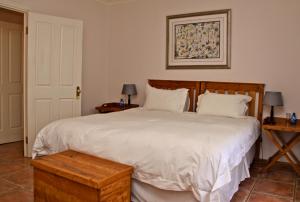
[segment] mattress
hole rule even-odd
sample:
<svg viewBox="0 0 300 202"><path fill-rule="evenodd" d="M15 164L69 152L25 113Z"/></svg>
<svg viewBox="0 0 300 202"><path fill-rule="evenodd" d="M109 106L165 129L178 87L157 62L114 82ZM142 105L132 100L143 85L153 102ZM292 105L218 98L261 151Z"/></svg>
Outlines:
<svg viewBox="0 0 300 202"><path fill-rule="evenodd" d="M164 190L192 192L194 197L199 201L222 201L221 188L233 181L231 171L242 162L248 152L258 137L259 122L254 117L235 118L199 115L195 113L176 113L161 111L149 111L139 108L116 113L92 115L88 116L56 121L43 128L37 136L33 149L33 156L51 154L70 149L134 166L133 178L139 181Z"/></svg>

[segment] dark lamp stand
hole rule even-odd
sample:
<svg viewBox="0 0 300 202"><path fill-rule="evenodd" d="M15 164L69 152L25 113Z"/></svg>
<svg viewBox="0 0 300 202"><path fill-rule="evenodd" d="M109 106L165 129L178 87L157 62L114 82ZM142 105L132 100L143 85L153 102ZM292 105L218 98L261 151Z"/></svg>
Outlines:
<svg viewBox="0 0 300 202"><path fill-rule="evenodd" d="M270 116L269 121L270 124L274 125L275 124L274 113L274 106L271 106Z"/></svg>
<svg viewBox="0 0 300 202"><path fill-rule="evenodd" d="M274 117L274 106L271 106L270 116L265 119L264 122L266 124L275 125L276 123Z"/></svg>
<svg viewBox="0 0 300 202"><path fill-rule="evenodd" d="M128 95L128 105L132 104L131 103L131 95Z"/></svg>
<svg viewBox="0 0 300 202"><path fill-rule="evenodd" d="M283 104L282 93L280 92L271 91L267 91L264 96L264 100L263 101L264 105L267 105L271 107L270 116L264 120L264 123L267 124L273 125L275 124L274 111L274 105L275 107L279 106L283 106Z"/></svg>

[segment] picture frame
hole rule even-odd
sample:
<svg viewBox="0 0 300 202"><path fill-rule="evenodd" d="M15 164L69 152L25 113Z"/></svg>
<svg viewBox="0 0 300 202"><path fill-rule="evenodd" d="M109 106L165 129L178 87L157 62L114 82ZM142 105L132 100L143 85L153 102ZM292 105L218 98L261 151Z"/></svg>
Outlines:
<svg viewBox="0 0 300 202"><path fill-rule="evenodd" d="M225 9L221 10L203 12L184 14L167 16L166 47L166 69L230 69L231 65L231 9Z"/></svg>

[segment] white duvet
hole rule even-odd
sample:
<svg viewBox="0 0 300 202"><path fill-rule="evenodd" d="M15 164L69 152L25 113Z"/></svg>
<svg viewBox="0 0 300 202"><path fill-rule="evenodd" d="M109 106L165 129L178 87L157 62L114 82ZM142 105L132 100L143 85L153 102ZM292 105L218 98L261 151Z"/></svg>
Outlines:
<svg viewBox="0 0 300 202"><path fill-rule="evenodd" d="M161 189L179 191L192 191L196 199L200 201L221 201L217 190L231 181L230 171L239 164L245 155L254 143L258 136L259 123L255 118L251 117L237 119L224 117L199 115L195 113L177 113L158 111L149 111L139 108L116 113L100 114L56 121L48 125L40 131L33 148L33 156L56 153L67 149L71 149L98 156L134 166L134 172L133 177L138 180L152 185Z"/></svg>

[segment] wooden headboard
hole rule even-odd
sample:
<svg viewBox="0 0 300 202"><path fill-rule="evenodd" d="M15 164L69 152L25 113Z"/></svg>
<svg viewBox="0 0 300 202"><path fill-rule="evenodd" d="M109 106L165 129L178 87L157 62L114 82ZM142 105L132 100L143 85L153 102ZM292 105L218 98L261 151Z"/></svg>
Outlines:
<svg viewBox="0 0 300 202"><path fill-rule="evenodd" d="M247 83L225 82L219 82L205 81L201 81L201 87L200 94L204 93L207 90L211 92L213 92L221 94L245 94L253 98L252 99L249 103L248 106L248 115L257 117L258 120L262 123L263 108L264 84L254 83Z"/></svg>
<svg viewBox="0 0 300 202"><path fill-rule="evenodd" d="M155 80L151 79L147 82L153 87L164 89L172 89L185 88L189 89L189 96L190 104L189 111L195 111L197 106L197 100L198 96L208 90L212 92L223 94L246 94L252 97L252 101L249 104L248 115L257 117L257 118L262 124L263 102L264 88L265 84L255 83L247 83L225 82L203 81L187 81L165 80Z"/></svg>

